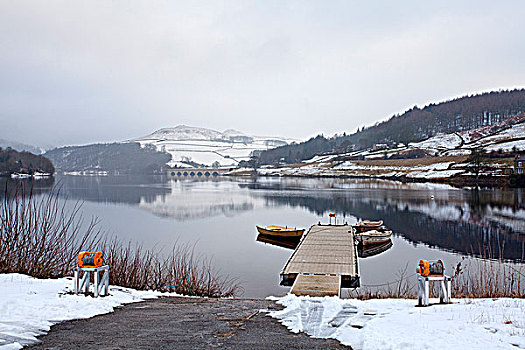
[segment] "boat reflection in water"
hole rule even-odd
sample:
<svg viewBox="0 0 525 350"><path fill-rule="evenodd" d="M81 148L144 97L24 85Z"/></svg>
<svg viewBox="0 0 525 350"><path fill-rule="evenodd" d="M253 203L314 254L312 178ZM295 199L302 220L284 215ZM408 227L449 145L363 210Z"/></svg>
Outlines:
<svg viewBox="0 0 525 350"><path fill-rule="evenodd" d="M281 247L283 248L292 249L292 250L296 248L300 241L301 237L289 237L275 236L260 234L259 233L256 239L256 240L260 242L266 243Z"/></svg>
<svg viewBox="0 0 525 350"><path fill-rule="evenodd" d="M393 245L391 238L389 240L383 243L371 245L366 245L360 244L357 246L358 252L358 257L361 258L365 258L375 256L384 252L391 248Z"/></svg>

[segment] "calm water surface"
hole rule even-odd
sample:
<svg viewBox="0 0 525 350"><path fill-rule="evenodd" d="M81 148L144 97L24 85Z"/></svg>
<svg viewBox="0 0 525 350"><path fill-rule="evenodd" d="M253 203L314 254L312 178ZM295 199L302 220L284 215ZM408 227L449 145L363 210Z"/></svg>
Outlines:
<svg viewBox="0 0 525 350"><path fill-rule="evenodd" d="M276 224L307 228L317 222L328 222L328 212L336 212L339 222L354 223L360 219L381 219L394 233L391 247L380 254L358 259L362 285L374 285L397 279L399 272L406 268L411 275L420 259L443 259L449 271L465 255L478 255L481 246L491 246L496 255L504 242L503 258L517 262L523 262L525 235L525 197L523 189L486 189L477 191L430 184L403 184L396 182L374 180L273 178L244 179L226 178L210 180L175 180L160 176L107 176L103 177L57 176L54 183L62 186L62 195L72 199L84 201L84 214L98 216L104 229L126 240L142 242L148 247L169 247L176 242L195 244L195 251L213 259L213 264L220 272L239 279L245 291L243 297L262 297L285 294L289 288L279 287L279 273L293 250L257 241L256 225Z"/></svg>

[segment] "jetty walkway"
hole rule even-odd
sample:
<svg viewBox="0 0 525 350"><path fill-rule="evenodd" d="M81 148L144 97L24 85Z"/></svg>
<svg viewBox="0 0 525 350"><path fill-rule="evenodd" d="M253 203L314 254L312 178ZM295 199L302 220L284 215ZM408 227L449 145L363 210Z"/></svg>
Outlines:
<svg viewBox="0 0 525 350"><path fill-rule="evenodd" d="M354 288L359 287L359 279L356 244L354 236L356 231L349 225L322 225L318 224L312 226L303 237L281 272L281 285L292 286L291 292L296 295L325 296L335 295L340 296L340 288Z"/></svg>

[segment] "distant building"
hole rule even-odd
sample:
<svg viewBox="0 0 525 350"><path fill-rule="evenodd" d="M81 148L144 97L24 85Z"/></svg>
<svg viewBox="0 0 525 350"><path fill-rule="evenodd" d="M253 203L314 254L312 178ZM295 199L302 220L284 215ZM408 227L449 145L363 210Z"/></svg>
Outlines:
<svg viewBox="0 0 525 350"><path fill-rule="evenodd" d="M521 156L517 156L514 161L514 165L515 173L518 174L524 174L525 164L525 155L519 155Z"/></svg>
<svg viewBox="0 0 525 350"><path fill-rule="evenodd" d="M386 144L374 144L373 146L373 150L383 150L388 149L388 145Z"/></svg>

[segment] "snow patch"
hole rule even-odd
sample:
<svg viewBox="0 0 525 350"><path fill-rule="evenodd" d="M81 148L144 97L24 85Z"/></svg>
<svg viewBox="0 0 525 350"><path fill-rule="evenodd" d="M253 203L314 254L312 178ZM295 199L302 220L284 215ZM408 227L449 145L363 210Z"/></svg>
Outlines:
<svg viewBox="0 0 525 350"><path fill-rule="evenodd" d="M335 297L316 298L312 297L298 297L290 294L278 299L272 298L284 306L283 310L270 312L269 316L276 318L293 333L303 332L315 338L333 338L355 349L437 349L508 349L525 348L525 299L455 299L452 304L417 308L415 300L399 299L366 300L342 299Z"/></svg>

